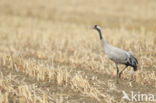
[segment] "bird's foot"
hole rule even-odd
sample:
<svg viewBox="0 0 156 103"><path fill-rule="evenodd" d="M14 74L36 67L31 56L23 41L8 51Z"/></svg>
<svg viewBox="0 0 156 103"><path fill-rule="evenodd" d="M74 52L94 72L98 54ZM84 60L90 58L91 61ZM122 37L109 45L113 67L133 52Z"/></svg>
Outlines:
<svg viewBox="0 0 156 103"><path fill-rule="evenodd" d="M121 78L121 76L122 72L119 73L119 78Z"/></svg>
<svg viewBox="0 0 156 103"><path fill-rule="evenodd" d="M117 84L119 84L119 80L117 78L116 83Z"/></svg>

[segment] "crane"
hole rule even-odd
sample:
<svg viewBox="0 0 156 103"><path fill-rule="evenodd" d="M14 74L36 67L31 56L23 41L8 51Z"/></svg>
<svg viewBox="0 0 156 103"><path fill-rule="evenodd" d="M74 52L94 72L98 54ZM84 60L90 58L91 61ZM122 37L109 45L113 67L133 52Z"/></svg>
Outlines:
<svg viewBox="0 0 156 103"><path fill-rule="evenodd" d="M120 78L122 73L128 66L133 67L133 70L136 71L137 71L137 66L138 62L137 59L134 54L130 51L128 51L128 52L119 48L117 48L107 43L103 38L100 26L96 25L93 27L93 28L98 31L101 43L103 48L104 48L104 52L108 57L108 58L114 62L117 70L117 84L119 83L118 78ZM121 64L125 65L125 66L119 73L119 70L118 65Z"/></svg>

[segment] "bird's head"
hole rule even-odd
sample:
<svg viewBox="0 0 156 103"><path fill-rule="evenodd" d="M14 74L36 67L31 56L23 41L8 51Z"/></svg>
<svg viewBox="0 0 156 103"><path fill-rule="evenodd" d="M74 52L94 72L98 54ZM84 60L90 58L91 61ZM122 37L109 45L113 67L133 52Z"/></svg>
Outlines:
<svg viewBox="0 0 156 103"><path fill-rule="evenodd" d="M93 29L100 30L101 30L100 26L96 25L94 25Z"/></svg>
<svg viewBox="0 0 156 103"><path fill-rule="evenodd" d="M98 31L100 38L101 41L103 39L100 26L96 25L92 28Z"/></svg>

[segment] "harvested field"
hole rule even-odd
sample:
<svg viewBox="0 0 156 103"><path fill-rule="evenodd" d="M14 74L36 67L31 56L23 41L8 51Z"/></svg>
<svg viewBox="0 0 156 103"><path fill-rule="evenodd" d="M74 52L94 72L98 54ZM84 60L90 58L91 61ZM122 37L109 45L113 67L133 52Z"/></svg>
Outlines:
<svg viewBox="0 0 156 103"><path fill-rule="evenodd" d="M136 103L141 101L146 103L151 102L145 98L138 100L140 94L147 94L148 98L150 93L155 96L154 101L156 97L156 19L156 0L98 0L78 0L80 1L72 0L4 0L0 0L0 103L126 103L133 102L132 98L130 101L123 99L123 95L122 91L125 91L129 96L132 91L137 94ZM100 43L99 36L96 31L91 28L96 24L101 25L104 38L109 44L128 51L132 51L138 59L139 64L137 72L134 72L132 68L128 67L123 74L118 85L116 82L116 72L115 65L104 53ZM124 66L120 65L120 71Z"/></svg>

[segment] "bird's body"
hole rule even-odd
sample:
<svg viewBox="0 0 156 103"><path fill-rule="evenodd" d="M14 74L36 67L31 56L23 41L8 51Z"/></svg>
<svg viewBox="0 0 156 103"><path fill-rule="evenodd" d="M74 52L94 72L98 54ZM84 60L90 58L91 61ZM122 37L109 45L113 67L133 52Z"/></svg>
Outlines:
<svg viewBox="0 0 156 103"><path fill-rule="evenodd" d="M137 60L134 55L130 52L128 52L119 48L114 47L108 44L103 45L103 42L102 44L104 48L104 52L109 58L110 59L116 63L119 64L124 64L130 66L134 66L137 64L133 63L133 61L137 63Z"/></svg>
<svg viewBox="0 0 156 103"><path fill-rule="evenodd" d="M136 58L133 53L129 52L126 51L119 48L114 47L105 42L102 35L101 30L99 26L95 25L94 27L99 33L100 38L102 46L103 46L104 50L104 52L109 58L110 59L115 62L117 70L117 83L118 81L118 72L119 72L118 68L118 64L123 64L126 66L119 74L119 78L121 75L121 74L123 71L124 70L129 66L133 67L134 71L138 70L137 69L137 66L138 62Z"/></svg>

